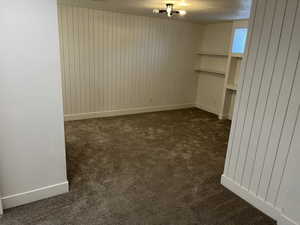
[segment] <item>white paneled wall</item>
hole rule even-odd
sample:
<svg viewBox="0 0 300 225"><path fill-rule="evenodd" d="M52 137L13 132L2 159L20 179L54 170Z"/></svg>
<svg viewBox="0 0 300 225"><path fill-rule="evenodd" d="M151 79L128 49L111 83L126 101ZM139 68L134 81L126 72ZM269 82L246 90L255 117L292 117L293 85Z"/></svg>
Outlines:
<svg viewBox="0 0 300 225"><path fill-rule="evenodd" d="M242 72L232 126L222 183L230 189L237 193L274 218L278 219L285 213L283 201L287 200L281 197L282 191L286 188L282 184L284 179L290 178L290 174L286 170L291 152L300 151L292 145L300 136L299 129L295 129L299 118L300 88L299 80L300 76L299 58L300 50L300 0L254 0L252 16L250 26L250 35L248 39L248 49L242 67ZM285 224L300 224L300 220L295 222ZM297 206L293 205L300 211L300 201ZM289 219L294 215L288 215Z"/></svg>
<svg viewBox="0 0 300 225"><path fill-rule="evenodd" d="M117 114L137 112L190 106L194 104L197 85L197 78L193 71L195 51L201 26L184 22L123 14L64 5L60 5L59 14L61 49L63 84L64 109L66 119L76 119Z"/></svg>

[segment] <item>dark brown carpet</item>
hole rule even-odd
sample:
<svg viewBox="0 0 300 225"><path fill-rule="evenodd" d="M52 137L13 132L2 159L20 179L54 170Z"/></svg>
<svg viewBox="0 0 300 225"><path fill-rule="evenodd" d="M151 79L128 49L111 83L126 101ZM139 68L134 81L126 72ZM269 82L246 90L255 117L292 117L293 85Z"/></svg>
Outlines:
<svg viewBox="0 0 300 225"><path fill-rule="evenodd" d="M8 210L0 221L1 225L96 225L225 225L272 225L276 223L220 185L220 179L224 164L226 148L230 125L228 121L219 121L214 115L195 109L180 110L119 117L69 122L65 123L68 161L68 174L71 187L70 193Z"/></svg>

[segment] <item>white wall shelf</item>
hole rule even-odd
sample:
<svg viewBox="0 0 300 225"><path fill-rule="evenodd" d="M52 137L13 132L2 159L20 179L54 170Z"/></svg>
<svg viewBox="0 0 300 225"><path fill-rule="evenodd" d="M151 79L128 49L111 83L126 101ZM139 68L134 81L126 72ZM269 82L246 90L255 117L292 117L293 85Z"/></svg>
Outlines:
<svg viewBox="0 0 300 225"><path fill-rule="evenodd" d="M229 90L236 91L237 90L237 86L234 84L227 84L227 89Z"/></svg>
<svg viewBox="0 0 300 225"><path fill-rule="evenodd" d="M204 55L209 56L224 57L228 57L228 53L224 52L220 52L214 51L216 52L210 51L200 51L196 53L198 54L196 55L201 55L199 56Z"/></svg>
<svg viewBox="0 0 300 225"><path fill-rule="evenodd" d="M232 53L231 56L231 57L236 58L241 58L242 59L243 58L243 54Z"/></svg>
<svg viewBox="0 0 300 225"><path fill-rule="evenodd" d="M197 72L202 72L216 74L220 75L225 76L225 73L227 72L224 71L212 69L206 68L198 68L194 70Z"/></svg>

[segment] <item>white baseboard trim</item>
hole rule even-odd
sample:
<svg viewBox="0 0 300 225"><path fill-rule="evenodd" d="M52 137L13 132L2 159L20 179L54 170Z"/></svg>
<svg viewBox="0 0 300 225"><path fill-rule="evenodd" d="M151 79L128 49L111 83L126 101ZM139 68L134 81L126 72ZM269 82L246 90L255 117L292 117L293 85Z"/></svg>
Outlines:
<svg viewBox="0 0 300 225"><path fill-rule="evenodd" d="M215 109L211 109L206 106L198 104L195 104L195 107L204 111L207 111L208 112L216 115L219 116L219 112Z"/></svg>
<svg viewBox="0 0 300 225"><path fill-rule="evenodd" d="M281 214L281 216L279 220L278 221L278 225L299 225L299 223L298 223L295 221L294 221L283 214Z"/></svg>
<svg viewBox="0 0 300 225"><path fill-rule="evenodd" d="M40 188L25 192L12 195L8 196L2 197L3 208L5 209L14 207L26 204L32 202L51 197L65 193L69 192L69 186L68 181L65 182L56 184Z"/></svg>
<svg viewBox="0 0 300 225"><path fill-rule="evenodd" d="M232 120L232 117L228 115L220 115L217 117L221 120L227 119L228 120Z"/></svg>
<svg viewBox="0 0 300 225"><path fill-rule="evenodd" d="M283 213L281 208L276 207L253 193L248 191L248 190L241 186L230 178L226 177L227 176L223 174L221 180L221 184L231 191L233 192L243 199L251 204L255 207L263 212L275 220L276 220L278 225L300 225L298 222L294 221L288 217Z"/></svg>
<svg viewBox="0 0 300 225"><path fill-rule="evenodd" d="M257 197L254 193L250 192L246 189L235 182L231 179L227 177L224 175L222 175L221 182L221 184L231 191L233 192L243 199L251 204L258 209L277 221L279 221L281 216L281 213L271 204L265 201L258 196Z"/></svg>
<svg viewBox="0 0 300 225"><path fill-rule="evenodd" d="M115 110L108 111L92 112L88 113L72 114L66 114L64 117L65 121L79 120L95 118L108 117L126 115L143 113L152 112L163 111L181 109L195 107L195 103L189 103L185 104L173 105L158 106L142 107L138 108L134 108Z"/></svg>

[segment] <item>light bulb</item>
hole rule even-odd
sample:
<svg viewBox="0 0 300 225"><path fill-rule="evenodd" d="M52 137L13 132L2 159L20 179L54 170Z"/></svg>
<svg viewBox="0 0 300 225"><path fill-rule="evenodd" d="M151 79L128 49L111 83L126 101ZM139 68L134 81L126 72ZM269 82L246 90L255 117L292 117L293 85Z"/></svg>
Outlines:
<svg viewBox="0 0 300 225"><path fill-rule="evenodd" d="M172 10L173 8L171 4L167 5L167 8L166 9L168 17L171 17L172 15Z"/></svg>
<svg viewBox="0 0 300 225"><path fill-rule="evenodd" d="M186 15L186 11L182 10L179 10L179 15L183 16Z"/></svg>

